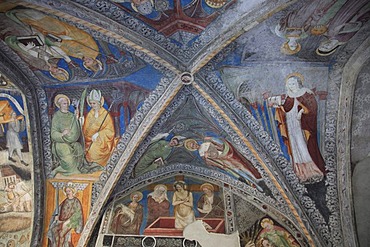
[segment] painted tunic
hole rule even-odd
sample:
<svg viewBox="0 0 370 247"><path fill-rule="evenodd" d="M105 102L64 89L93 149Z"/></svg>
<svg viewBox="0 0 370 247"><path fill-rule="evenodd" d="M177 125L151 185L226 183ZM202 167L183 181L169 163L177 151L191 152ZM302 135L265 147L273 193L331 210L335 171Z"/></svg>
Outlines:
<svg viewBox="0 0 370 247"><path fill-rule="evenodd" d="M170 202L167 200L160 201L156 201L152 196L148 196L147 209L148 207L147 227L157 219L162 216L162 217L166 217L170 216Z"/></svg>
<svg viewBox="0 0 370 247"><path fill-rule="evenodd" d="M166 159L170 154L173 148L173 147L169 146L169 142L165 140L160 140L150 145L138 162L135 167L135 176L154 170L159 166L153 162L158 158Z"/></svg>
<svg viewBox="0 0 370 247"><path fill-rule="evenodd" d="M6 135L6 140L7 142L6 147L13 150L18 149L22 149L23 147L20 141L19 137L19 133L21 130L21 125L18 119L14 121L8 123L8 127Z"/></svg>
<svg viewBox="0 0 370 247"><path fill-rule="evenodd" d="M83 152L82 145L78 141L81 133L79 124L74 114L70 112L64 113L58 110L54 115L52 121L51 131L52 147L52 152L54 160L58 165L53 171L53 174L60 173L64 175L77 174L81 172L78 169L83 160ZM70 129L70 133L66 135L62 136L62 134L65 129Z"/></svg>
<svg viewBox="0 0 370 247"><path fill-rule="evenodd" d="M142 223L143 217L143 207L140 203L135 206L130 205L128 206L128 210L130 210L131 216L127 214L125 210L119 209L118 210L115 215L112 222L111 227L111 231L116 234L130 234L139 235L140 233L140 228Z"/></svg>
<svg viewBox="0 0 370 247"><path fill-rule="evenodd" d="M213 195L212 197L208 197L207 195L203 194L200 198L197 203L198 210L201 217L211 218L215 218L224 217L224 211L223 206L224 206L223 202L220 197L214 194ZM202 210L203 212L199 211Z"/></svg>
<svg viewBox="0 0 370 247"><path fill-rule="evenodd" d="M283 108L286 113L286 124L289 149L293 159L293 168L301 183L312 183L320 181L325 173L325 164L318 146L317 135L317 103L313 93L306 92L302 95L294 98L288 96L283 106ZM298 113L301 109L305 109L299 121L298 117Z"/></svg>
<svg viewBox="0 0 370 247"><path fill-rule="evenodd" d="M98 56L99 52L97 44L91 35L75 27L51 17L44 14L36 10L28 9L16 9L9 11L5 14L13 20L24 25L32 27L36 29L46 37L54 37L62 39L58 46L69 56L70 56L82 59L84 57L89 57L94 59Z"/></svg>
<svg viewBox="0 0 370 247"><path fill-rule="evenodd" d="M58 220L54 220L50 223L48 234L49 242L49 246L56 247L66 247L73 246L72 243L71 230L73 230L77 233L81 233L83 229L84 224L82 210L82 205L79 199L75 197L71 198L72 199L67 198L59 205L59 209ZM57 215L56 213L53 214Z"/></svg>
<svg viewBox="0 0 370 247"><path fill-rule="evenodd" d="M113 150L115 142L115 132L113 119L109 113L104 107L100 107L97 119L95 116L95 110L90 110L86 117L86 119L83 127L83 131L85 139L85 147L86 151L85 157L88 162L94 162L102 166L106 165L111 154ZM97 140L93 142L92 137L95 133L99 133Z"/></svg>

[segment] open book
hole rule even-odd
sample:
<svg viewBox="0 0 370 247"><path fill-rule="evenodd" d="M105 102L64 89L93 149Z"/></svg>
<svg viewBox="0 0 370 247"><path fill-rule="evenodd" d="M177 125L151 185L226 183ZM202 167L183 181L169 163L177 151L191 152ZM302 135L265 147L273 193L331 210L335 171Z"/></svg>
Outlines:
<svg viewBox="0 0 370 247"><path fill-rule="evenodd" d="M40 37L37 35L34 35L30 36L21 36L17 37L17 41L21 43L26 46L30 43L34 43L36 47L37 46L43 46L44 44Z"/></svg>

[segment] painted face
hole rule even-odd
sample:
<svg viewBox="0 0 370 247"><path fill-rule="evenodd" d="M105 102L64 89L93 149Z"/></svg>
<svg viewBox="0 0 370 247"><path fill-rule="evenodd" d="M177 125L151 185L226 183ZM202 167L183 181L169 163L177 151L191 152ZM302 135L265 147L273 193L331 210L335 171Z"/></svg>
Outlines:
<svg viewBox="0 0 370 247"><path fill-rule="evenodd" d="M171 140L169 144L171 147L178 145L179 143L178 139L174 138L172 139Z"/></svg>
<svg viewBox="0 0 370 247"><path fill-rule="evenodd" d="M95 60L89 57L84 57L83 60L86 66L88 67L94 65L95 61Z"/></svg>
<svg viewBox="0 0 370 247"><path fill-rule="evenodd" d="M65 188L67 189L65 191L67 196L73 196L73 190L69 188Z"/></svg>
<svg viewBox="0 0 370 247"><path fill-rule="evenodd" d="M265 222L264 224L264 228L269 229L273 229L273 225L269 222Z"/></svg>
<svg viewBox="0 0 370 247"><path fill-rule="evenodd" d="M135 194L134 194L132 198L133 201L136 202L139 200L139 195Z"/></svg>
<svg viewBox="0 0 370 247"><path fill-rule="evenodd" d="M297 49L298 45L297 39L295 38L289 38L288 43L289 49L293 51Z"/></svg>
<svg viewBox="0 0 370 247"><path fill-rule="evenodd" d="M95 110L100 108L100 104L96 101L91 101L90 99L90 105L94 110L95 108Z"/></svg>
<svg viewBox="0 0 370 247"><path fill-rule="evenodd" d="M183 191L183 187L179 184L178 184L175 186L177 191Z"/></svg>
<svg viewBox="0 0 370 247"><path fill-rule="evenodd" d="M296 77L290 77L288 80L286 85L289 90L294 92L298 90L299 89L299 85L298 81Z"/></svg>
<svg viewBox="0 0 370 247"><path fill-rule="evenodd" d="M208 195L211 195L212 193L212 192L209 188L205 187L204 186L203 191L204 193Z"/></svg>
<svg viewBox="0 0 370 247"><path fill-rule="evenodd" d="M69 103L68 105L68 100L64 98L60 98L58 102L59 103L59 107L61 112L66 112L68 111Z"/></svg>
<svg viewBox="0 0 370 247"><path fill-rule="evenodd" d="M12 111L11 116L14 120L16 118L16 114L17 113L13 112Z"/></svg>
<svg viewBox="0 0 370 247"><path fill-rule="evenodd" d="M194 142L191 142L190 145L191 148L194 149L198 149L200 146L199 147L198 143Z"/></svg>
<svg viewBox="0 0 370 247"><path fill-rule="evenodd" d="M161 194L164 194L166 190L162 187L160 187L156 190Z"/></svg>

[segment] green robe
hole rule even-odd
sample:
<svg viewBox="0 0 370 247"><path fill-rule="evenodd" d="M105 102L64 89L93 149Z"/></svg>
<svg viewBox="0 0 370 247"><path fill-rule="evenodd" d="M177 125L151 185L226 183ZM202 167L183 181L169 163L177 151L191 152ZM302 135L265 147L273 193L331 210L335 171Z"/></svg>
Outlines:
<svg viewBox="0 0 370 247"><path fill-rule="evenodd" d="M140 159L136 165L135 168L135 176L137 176L150 171L154 170L158 168L158 166L154 161L159 158L161 158L164 160L169 156L173 148L173 147L170 146L168 141L164 140L160 140L150 145L144 154Z"/></svg>
<svg viewBox="0 0 370 247"><path fill-rule="evenodd" d="M51 133L52 145L52 149L53 159L58 165L53 171L53 175L60 173L64 175L79 174L80 172L77 168L82 164L83 158L83 150L81 145L78 141L81 133L80 129L79 124L74 114L70 112L64 113L58 110L54 115L52 121ZM70 129L70 134L62 136L63 129Z"/></svg>

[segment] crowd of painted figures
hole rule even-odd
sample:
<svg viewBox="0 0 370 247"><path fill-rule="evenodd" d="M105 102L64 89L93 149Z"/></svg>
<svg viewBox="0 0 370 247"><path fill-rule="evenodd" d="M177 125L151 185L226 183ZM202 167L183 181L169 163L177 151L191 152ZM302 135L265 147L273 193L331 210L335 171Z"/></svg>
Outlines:
<svg viewBox="0 0 370 247"><path fill-rule="evenodd" d="M198 191L190 191L187 184L183 181L177 181L173 183L173 188L172 201L168 197L167 185L163 184L157 184L152 192L147 195L146 203L142 205L143 193L139 191L132 192L130 195L130 200L127 204L119 203L115 204L109 227L110 234L139 235L143 234L143 228L149 228L155 221L161 217L167 217L174 218L174 228L181 231L198 219L203 219L203 226L208 230L212 230L212 227L206 223L205 219L210 218L219 218L223 219L225 217L224 202L222 198L216 193L214 185L207 183L200 184L201 195L195 203L193 193L198 193ZM245 242L245 247L252 247L277 246L298 247L299 245L293 236L286 230L282 227L275 225L273 220L269 218L262 218L259 223L260 227L253 237L248 238ZM147 208L147 216L144 215L145 208ZM170 209L171 205L173 208L173 214Z"/></svg>
<svg viewBox="0 0 370 247"><path fill-rule="evenodd" d="M187 184L183 181L176 181L173 185L173 196L171 202L168 196L167 185L163 184L159 184L155 186L153 191L147 195L146 205L142 205L140 202L143 198L143 194L137 190L130 195L131 202L127 205L121 203L115 206L114 212L110 227L110 232L117 234L141 234L140 229L143 223L148 227L160 217L174 217L174 229L183 229L189 224L195 221L196 210L197 210L201 218L224 218L224 203L220 196L215 193L215 187L209 183L205 183L200 186L200 189L203 193L197 202L194 201L193 193L187 189ZM144 222L143 213L144 215L144 207L147 207L147 213L146 222ZM173 208L173 215L170 214L171 210L170 209L171 205Z"/></svg>

